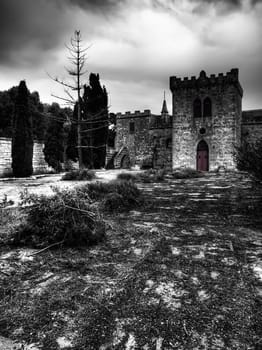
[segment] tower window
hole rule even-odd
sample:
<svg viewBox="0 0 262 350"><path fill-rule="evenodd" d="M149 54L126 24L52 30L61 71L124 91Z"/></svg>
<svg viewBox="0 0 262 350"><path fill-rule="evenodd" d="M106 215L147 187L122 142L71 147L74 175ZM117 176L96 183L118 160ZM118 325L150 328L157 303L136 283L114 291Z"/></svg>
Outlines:
<svg viewBox="0 0 262 350"><path fill-rule="evenodd" d="M203 108L204 106L203 111L203 116L206 117L211 117L212 115L212 102L210 98L208 97L207 97L204 99Z"/></svg>
<svg viewBox="0 0 262 350"><path fill-rule="evenodd" d="M193 103L193 114L194 118L201 118L202 116L202 104L200 98L196 98Z"/></svg>
<svg viewBox="0 0 262 350"><path fill-rule="evenodd" d="M135 132L135 123L134 122L130 122L129 125L129 132L130 134L134 134Z"/></svg>
<svg viewBox="0 0 262 350"><path fill-rule="evenodd" d="M171 148L172 144L172 139L170 138L169 137L166 141L166 148Z"/></svg>

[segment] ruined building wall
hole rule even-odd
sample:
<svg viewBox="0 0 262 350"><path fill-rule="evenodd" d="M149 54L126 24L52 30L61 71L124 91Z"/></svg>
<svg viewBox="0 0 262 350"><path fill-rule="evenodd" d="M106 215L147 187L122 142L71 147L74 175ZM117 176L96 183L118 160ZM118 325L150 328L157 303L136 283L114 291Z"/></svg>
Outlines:
<svg viewBox="0 0 262 350"><path fill-rule="evenodd" d="M209 152L209 170L214 170L222 166L229 169L234 169L235 165L233 156L234 144L239 144L241 131L241 103L243 91L239 83L237 69L233 69L225 75L220 73L218 76L212 75L208 78L203 70L198 78L194 77L190 79L184 77L184 80L174 77L170 77L170 86L173 96L173 168L182 167L187 167L196 168L196 163L197 145L202 139L207 143ZM206 97L210 97L212 104L212 111L211 116L204 117L202 112L200 117L193 117L193 105L196 98L200 99L202 104Z"/></svg>
<svg viewBox="0 0 262 350"><path fill-rule="evenodd" d="M126 112L125 114L117 113L116 120L116 132L115 147L118 152L122 147L126 147L128 149L131 165L132 166L138 165L140 166L143 161L143 159L152 153L152 147L150 142L149 127L151 114L150 110L145 110L144 112L136 111L134 113Z"/></svg>
<svg viewBox="0 0 262 350"><path fill-rule="evenodd" d="M155 115L157 116L152 116L150 124L150 137L152 146L153 154L153 168L165 168L172 169L172 117L168 115L164 116L160 115Z"/></svg>

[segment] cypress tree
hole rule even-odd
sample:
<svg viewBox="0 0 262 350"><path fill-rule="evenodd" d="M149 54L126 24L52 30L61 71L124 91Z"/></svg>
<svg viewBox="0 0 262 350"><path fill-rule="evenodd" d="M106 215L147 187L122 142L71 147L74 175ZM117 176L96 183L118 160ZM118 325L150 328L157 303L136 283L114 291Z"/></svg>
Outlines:
<svg viewBox="0 0 262 350"><path fill-rule="evenodd" d="M101 87L100 83L99 74L91 73L89 79L89 86L84 86L83 103L83 110L84 118L87 122L87 124L83 126L83 136L82 141L83 145L87 145L90 147L84 149L83 156L84 162L87 162L91 168L100 168L105 166L106 151L106 147L108 136L108 101L107 92L105 86Z"/></svg>
<svg viewBox="0 0 262 350"><path fill-rule="evenodd" d="M52 114L54 118L49 121L49 126L46 133L46 137L44 150L43 150L45 157L46 162L52 167L54 168L56 172L60 172L62 169L62 164L64 160L64 147L65 135L64 131L63 124L66 119L64 112L57 103L53 103L48 110L50 114Z"/></svg>
<svg viewBox="0 0 262 350"><path fill-rule="evenodd" d="M32 116L30 111L29 102L29 92L26 86L25 81L21 81L19 85L15 102L14 129L12 144L12 163L13 175L16 177L24 177L32 175L33 171L32 161L33 155L33 141L32 120Z"/></svg>

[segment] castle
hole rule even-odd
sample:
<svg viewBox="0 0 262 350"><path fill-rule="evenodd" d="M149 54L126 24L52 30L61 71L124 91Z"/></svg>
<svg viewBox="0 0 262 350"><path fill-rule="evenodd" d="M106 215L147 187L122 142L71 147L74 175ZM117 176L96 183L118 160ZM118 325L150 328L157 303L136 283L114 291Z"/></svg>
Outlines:
<svg viewBox="0 0 262 350"><path fill-rule="evenodd" d="M238 69L231 69L229 73L207 76L205 72L201 71L199 77L194 77L181 79L174 76L170 77L170 89L172 93L172 104L173 108L172 115L169 115L164 97L161 115L153 115L149 110L122 113L116 113L116 136L114 148L108 148L107 162L112 164L115 168L125 168L131 166L162 168L173 168L188 167L203 171L216 170L221 168L234 170L236 166L233 154L236 146L240 145L243 140L253 143L262 137L262 110L242 111L242 102L243 90L238 79Z"/></svg>

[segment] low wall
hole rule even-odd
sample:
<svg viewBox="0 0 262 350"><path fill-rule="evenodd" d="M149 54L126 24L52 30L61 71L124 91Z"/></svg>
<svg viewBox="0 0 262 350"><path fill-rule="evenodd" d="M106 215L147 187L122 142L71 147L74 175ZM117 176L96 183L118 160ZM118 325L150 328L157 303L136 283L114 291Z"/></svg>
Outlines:
<svg viewBox="0 0 262 350"><path fill-rule="evenodd" d="M0 137L0 176L8 176L12 175L12 159L11 155L12 149L12 139L8 138ZM44 149L44 144L40 142L34 142L33 155L33 169L34 173L39 173L48 171L50 168L46 162L44 158L43 147Z"/></svg>

